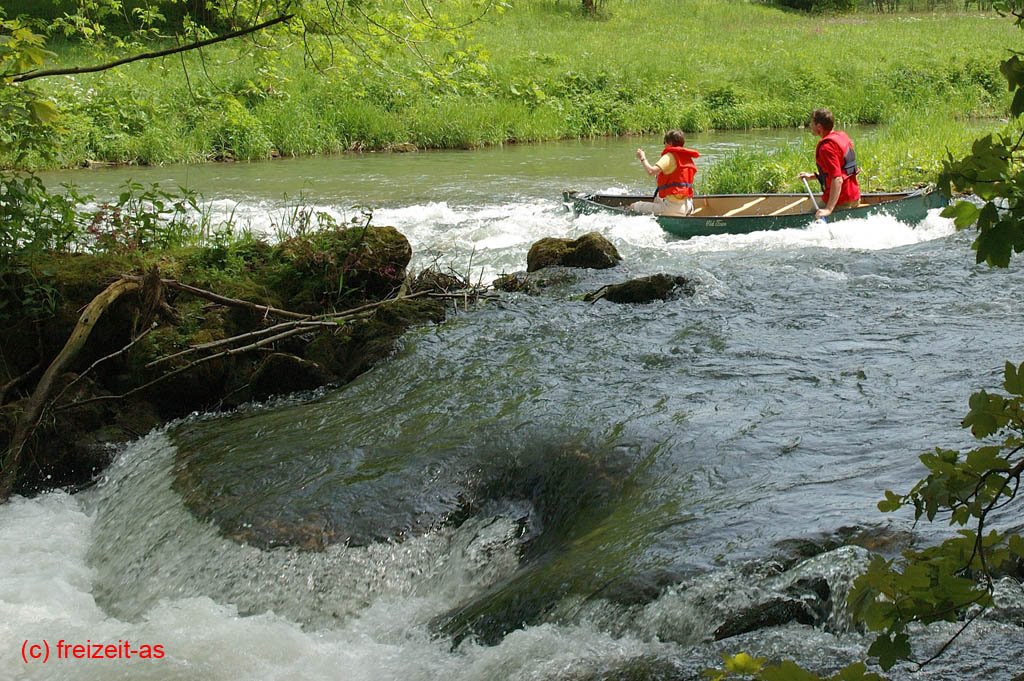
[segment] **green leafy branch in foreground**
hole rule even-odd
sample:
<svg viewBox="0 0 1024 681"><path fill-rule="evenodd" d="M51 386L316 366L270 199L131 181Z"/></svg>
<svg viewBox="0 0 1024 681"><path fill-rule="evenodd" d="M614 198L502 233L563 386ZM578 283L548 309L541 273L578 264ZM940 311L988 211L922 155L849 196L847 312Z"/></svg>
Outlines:
<svg viewBox="0 0 1024 681"><path fill-rule="evenodd" d="M993 603L994 576L1024 561L1024 536L989 528L993 513L1009 508L1016 499L1024 469L1024 364L1005 363L1002 394L980 390L969 398L969 410L962 423L982 445L964 452L938 448L919 457L929 474L903 496L887 490L878 508L885 513L913 507L916 521L948 515L948 523L959 528L955 536L925 550L906 550L898 560L874 556L865 572L856 579L848 597L853 620L878 633L867 652L886 671L902 660L914 660L909 625L961 621L959 630L919 666L927 665L945 652L961 633ZM978 201L961 200L946 208L942 215L953 218L958 229L976 227L978 233L973 245L978 262L1007 268L1014 253L1024 252L1024 132L1019 131L1024 114L1024 53L1013 53L999 68L1014 95L1010 110L1017 130L976 140L969 155L957 160L950 154L938 179L939 188L949 197L955 192L974 195ZM706 672L713 681L731 678L751 678L763 681L823 681L820 677L787 660L775 665L742 653L725 657L724 668ZM882 678L857 662L827 678L833 681ZM1006 0L995 7L1003 14L1014 16L1018 28L1024 28L1024 0Z"/></svg>
<svg viewBox="0 0 1024 681"><path fill-rule="evenodd" d="M981 206L969 201L959 201L944 210L942 215L954 218L958 230L977 225L978 235L972 246L977 253L977 261L1000 267L1008 267L1011 254L1024 252L1024 131L1007 129L1003 134L986 136L974 142L970 155L958 160L950 155L939 178L939 188L949 197L955 192L971 193L984 202ZM1019 123L1024 109L1024 53L1015 52L999 66L1010 90L1015 93L1011 106L1011 118ZM1007 0L995 6L1002 14L1014 16L1017 28L1024 28L1024 0Z"/></svg>
<svg viewBox="0 0 1024 681"><path fill-rule="evenodd" d="M0 151L11 152L18 161L22 160L27 149L44 145L52 133L52 125L57 117L57 110L53 102L30 88L13 84L13 80L18 74L38 67L54 55L43 47L45 40L44 36L37 34L17 19L6 19L0 7Z"/></svg>
<svg viewBox="0 0 1024 681"><path fill-rule="evenodd" d="M948 514L950 524L964 528L939 545L920 551L905 551L899 564L875 556L866 573L857 578L848 598L855 618L874 631L882 631L869 650L883 669L888 669L901 659L912 659L912 649L905 629L912 622L926 623L960 620L964 612L971 612L958 633L921 665L936 659L974 619L992 604L993 576L1024 557L1024 537L986 528L991 515L1015 500L1024 468L1024 365L1015 366L1007 361L1004 372L1005 395L980 391L970 396L970 410L961 423L980 441L1000 436L1002 440L963 452L938 448L919 457L930 473L903 496L887 491L878 506L882 512L895 512L904 507L913 507L916 521L923 516L931 522L940 514Z"/></svg>

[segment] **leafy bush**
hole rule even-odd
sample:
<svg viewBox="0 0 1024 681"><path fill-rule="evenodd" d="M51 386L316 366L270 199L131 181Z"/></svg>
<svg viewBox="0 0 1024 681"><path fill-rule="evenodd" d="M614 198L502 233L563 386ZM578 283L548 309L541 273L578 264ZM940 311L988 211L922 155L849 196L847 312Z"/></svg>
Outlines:
<svg viewBox="0 0 1024 681"><path fill-rule="evenodd" d="M273 146L262 122L237 99L230 95L220 95L202 112L202 117L196 127L205 142L210 155L218 159L233 158L249 160L271 157Z"/></svg>
<svg viewBox="0 0 1024 681"><path fill-rule="evenodd" d="M0 263L9 263L17 257L31 257L46 252L67 250L75 246L80 235L77 225L78 215L75 208L85 197L79 195L70 187L66 195L48 193L39 178L33 175L23 176L0 174Z"/></svg>

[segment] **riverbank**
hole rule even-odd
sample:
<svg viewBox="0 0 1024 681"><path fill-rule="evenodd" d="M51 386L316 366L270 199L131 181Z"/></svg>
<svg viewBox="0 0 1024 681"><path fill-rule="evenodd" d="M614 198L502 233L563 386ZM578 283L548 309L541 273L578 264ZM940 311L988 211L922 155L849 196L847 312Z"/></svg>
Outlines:
<svg viewBox="0 0 1024 681"><path fill-rule="evenodd" d="M915 149L913 167L933 166L950 149L965 147L970 138L965 121L1004 113L1009 99L997 66L1015 37L1013 23L993 15L962 14L809 16L758 5L737 5L714 0L693 4L683 16L665 0L609 6L602 20L584 18L566 4L532 3L477 23L461 55L467 62L444 81L423 77L423 63L401 54L390 54L386 75L356 59L322 71L306 67L304 49L294 45L270 66L235 60L228 46L185 57L136 64L101 74L49 79L43 86L65 111L54 164L70 168L92 162L142 164L254 159L369 150L448 149L593 136L659 132L674 126L692 132L713 129L800 127L813 107L829 105L843 124L880 123L919 132L892 153L905 158L905 146ZM659 17L659 34L686 36L687 49L668 61L657 56L650 17ZM86 54L73 46L54 45L62 64L94 63L109 55ZM921 180L910 172L886 171L902 186ZM433 59L451 58L442 46L433 46ZM39 169L46 162L28 157L25 164Z"/></svg>

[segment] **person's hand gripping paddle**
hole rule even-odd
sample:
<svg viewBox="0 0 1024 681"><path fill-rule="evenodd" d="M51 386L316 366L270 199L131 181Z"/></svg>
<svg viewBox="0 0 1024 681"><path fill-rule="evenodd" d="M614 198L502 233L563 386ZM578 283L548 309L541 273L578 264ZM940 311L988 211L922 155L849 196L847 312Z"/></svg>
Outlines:
<svg viewBox="0 0 1024 681"><path fill-rule="evenodd" d="M811 200L814 207L815 211L819 210L819 206L814 195L814 194L809 186L806 178L801 178ZM816 218L814 222L826 223L824 216L820 218Z"/></svg>

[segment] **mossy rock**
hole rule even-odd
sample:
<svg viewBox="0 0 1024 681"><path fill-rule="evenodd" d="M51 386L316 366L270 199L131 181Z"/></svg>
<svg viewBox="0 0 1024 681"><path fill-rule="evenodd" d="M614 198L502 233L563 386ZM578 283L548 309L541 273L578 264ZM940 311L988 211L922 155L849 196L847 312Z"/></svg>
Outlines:
<svg viewBox="0 0 1024 681"><path fill-rule="evenodd" d="M192 364L202 353L192 353L150 365L189 348L272 326L277 320L243 307L217 304L165 286L161 305L143 312L137 294L122 295L102 312L84 345L67 368L69 378L89 367L89 377L61 400L122 395L160 377L160 382L125 399L109 400L58 412L59 419L38 426L22 457L16 491L23 493L51 487L83 485L108 462L112 443L138 437L162 422L196 411L230 409L246 401L350 380L393 352L396 339L412 325L444 320L445 303L430 298L387 302L368 317L322 333L311 344L298 337L275 342L274 355L243 353ZM85 306L119 276L149 271L156 265L162 278L173 279L226 296L265 305L317 314L386 298L404 281L412 250L407 239L392 227L341 228L307 236L305 241L274 247L256 242L227 254L211 249L179 249L158 254L98 255L60 255L8 271L0 283L10 301L0 311L7 324L0 324L0 342L3 348L2 383L49 364L63 348ZM0 440L11 438L18 401L4 406ZM153 311L157 325L142 338L136 338L141 323L147 323ZM43 297L41 304L28 297L33 291ZM340 286L339 296L331 297L330 286Z"/></svg>
<svg viewBox="0 0 1024 681"><path fill-rule="evenodd" d="M407 267L412 255L412 248L405 236L392 227L377 227L369 226L321 232L309 237L294 237L280 244L276 250L277 264L268 270L267 285L285 295L285 305L290 309L302 312L327 308L353 306L363 301L383 299L394 292L404 281Z"/></svg>
<svg viewBox="0 0 1024 681"><path fill-rule="evenodd" d="M604 269L616 266L622 259L616 248L608 239L596 232L592 232L573 240L550 237L542 239L531 246L527 256L527 272L533 272L546 267L559 266L598 269Z"/></svg>

